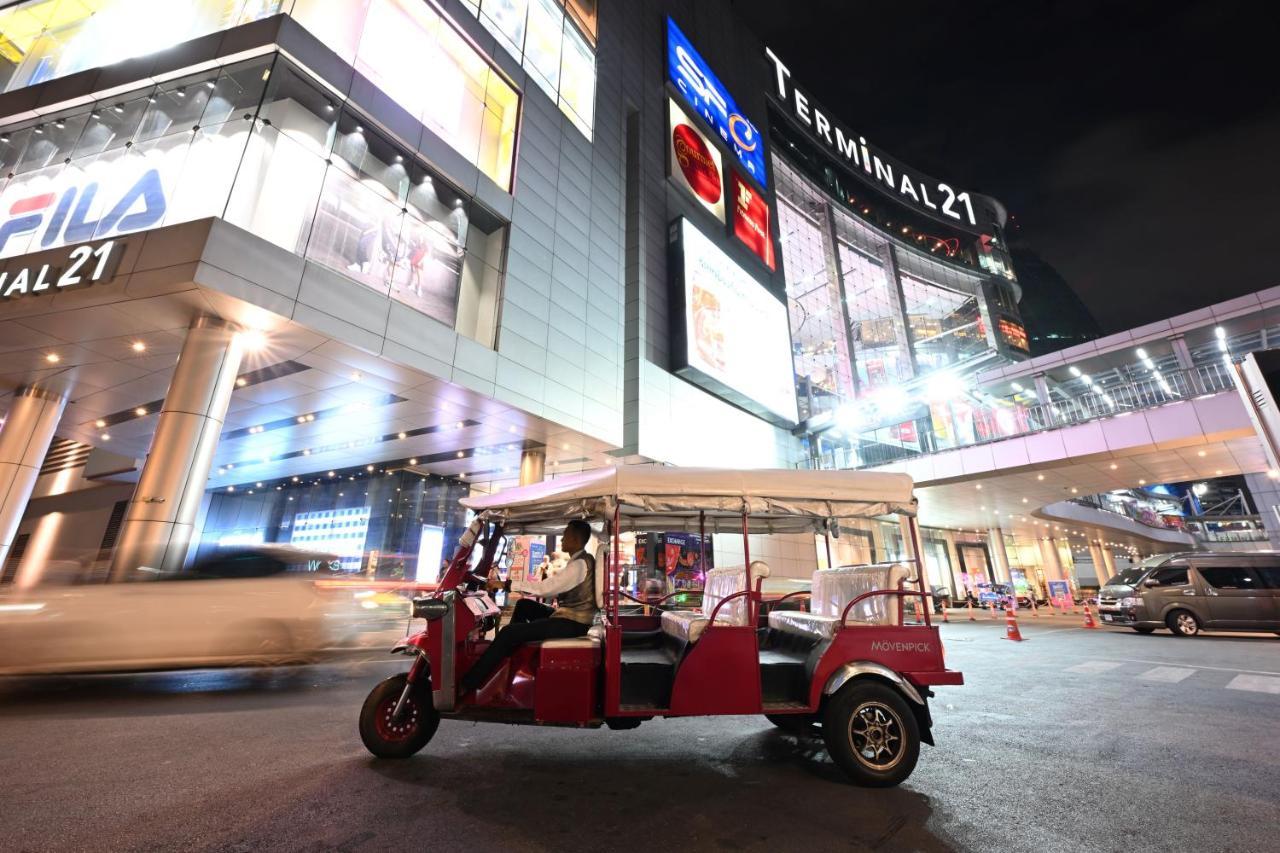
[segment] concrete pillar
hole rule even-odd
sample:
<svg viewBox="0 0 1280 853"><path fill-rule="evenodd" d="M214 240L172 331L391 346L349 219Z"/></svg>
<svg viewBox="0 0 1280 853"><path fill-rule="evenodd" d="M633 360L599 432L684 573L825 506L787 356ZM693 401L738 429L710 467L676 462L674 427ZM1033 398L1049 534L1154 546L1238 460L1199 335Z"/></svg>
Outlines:
<svg viewBox="0 0 1280 853"><path fill-rule="evenodd" d="M169 571L181 570L187 553L244 350L244 338L235 328L216 318L200 317L191 325L159 415L151 447L121 527L111 570L112 578L119 579L141 565Z"/></svg>
<svg viewBox="0 0 1280 853"><path fill-rule="evenodd" d="M1179 367L1184 373L1186 377L1186 385L1192 393L1203 393L1203 387L1195 370L1194 361L1184 336L1180 334L1173 336L1169 339ZM1174 390L1179 390L1175 383Z"/></svg>
<svg viewBox="0 0 1280 853"><path fill-rule="evenodd" d="M988 530L989 548L992 557L994 578L997 582L1006 583L1012 583L1010 565L1003 532L1001 528L992 528Z"/></svg>
<svg viewBox="0 0 1280 853"><path fill-rule="evenodd" d="M0 435L0 567L5 562L63 412L66 400L63 395L33 387L24 387L17 390Z"/></svg>
<svg viewBox="0 0 1280 853"><path fill-rule="evenodd" d="M1103 554L1100 541L1096 540L1090 540L1088 544L1091 557L1098 580L1100 586L1104 585L1110 577Z"/></svg>
<svg viewBox="0 0 1280 853"><path fill-rule="evenodd" d="M524 486L543 481L545 466L545 450L526 450L522 452L519 476L519 485Z"/></svg>

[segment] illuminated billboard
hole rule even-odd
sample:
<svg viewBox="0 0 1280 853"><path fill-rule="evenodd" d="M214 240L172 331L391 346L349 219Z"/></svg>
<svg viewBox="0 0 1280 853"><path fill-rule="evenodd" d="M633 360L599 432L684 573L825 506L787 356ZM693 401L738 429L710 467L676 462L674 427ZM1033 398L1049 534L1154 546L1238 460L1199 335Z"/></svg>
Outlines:
<svg viewBox="0 0 1280 853"><path fill-rule="evenodd" d="M724 222L725 208L723 185L723 167L720 152L694 124L673 100L669 100L669 173L675 182L695 198L720 221Z"/></svg>
<svg viewBox="0 0 1280 853"><path fill-rule="evenodd" d="M672 19L667 17L668 73L671 81L687 103L713 130L733 153L747 173L763 186L767 186L763 142L760 132L741 112L729 92Z"/></svg>
<svg viewBox="0 0 1280 853"><path fill-rule="evenodd" d="M776 425L793 426L798 419L789 327L786 306L686 219L680 217L671 226L671 264L676 299L674 365L678 374Z"/></svg>
<svg viewBox="0 0 1280 853"><path fill-rule="evenodd" d="M733 229L735 236L763 261L772 272L776 265L770 226L770 212L767 200L734 170L731 175L731 194L733 209Z"/></svg>

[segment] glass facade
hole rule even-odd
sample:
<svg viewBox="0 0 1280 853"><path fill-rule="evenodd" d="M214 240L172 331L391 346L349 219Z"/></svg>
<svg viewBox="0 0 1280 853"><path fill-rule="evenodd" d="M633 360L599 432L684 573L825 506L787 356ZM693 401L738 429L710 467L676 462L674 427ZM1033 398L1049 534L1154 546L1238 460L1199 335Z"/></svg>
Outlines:
<svg viewBox="0 0 1280 853"><path fill-rule="evenodd" d="M842 404L908 383L942 369L957 368L993 353L996 347L984 316L994 307L1016 318L1010 295L999 286L996 306L984 306L983 277L937 259L864 223L830 198L784 158L774 158L782 252L786 274L798 391L805 418L839 408Z"/></svg>
<svg viewBox="0 0 1280 853"><path fill-rule="evenodd" d="M457 481L399 470L368 472L360 470L318 474L297 478L299 482L273 487L213 491L203 531L194 551L195 560L207 558L222 550L265 544L284 544L332 556L325 564L311 567L316 570L333 570L380 579L434 582L442 559L452 554L466 525L466 512L457 502L469 494L469 487Z"/></svg>
<svg viewBox="0 0 1280 853"><path fill-rule="evenodd" d="M8 220L0 231L0 257L207 217L219 217L402 302L486 344L492 346L505 237L499 222L487 213L478 217L471 203L386 138L365 127L361 115L328 94L282 57L268 56L118 96L63 114L0 130L0 209L31 211Z"/></svg>
<svg viewBox="0 0 1280 853"><path fill-rule="evenodd" d="M596 79L595 55L597 8L596 0L463 0L464 4L498 40L500 44L518 60L534 81L589 140L593 137L594 107Z"/></svg>
<svg viewBox="0 0 1280 853"><path fill-rule="evenodd" d="M33 0L0 11L0 85L6 92L138 56L148 55L198 37L280 13L288 13L390 97L505 189L510 189L520 95L459 32L423 0L187 0L180 15L173 12L174 0ZM594 92L594 64L591 60L592 96Z"/></svg>

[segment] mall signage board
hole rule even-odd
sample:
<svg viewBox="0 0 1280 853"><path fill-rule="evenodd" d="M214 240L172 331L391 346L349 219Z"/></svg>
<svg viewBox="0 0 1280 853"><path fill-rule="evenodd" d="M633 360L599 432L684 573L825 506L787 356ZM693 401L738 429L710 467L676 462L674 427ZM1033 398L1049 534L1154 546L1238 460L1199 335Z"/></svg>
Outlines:
<svg viewBox="0 0 1280 853"><path fill-rule="evenodd" d="M671 224L669 268L673 278L673 357L677 374L776 425L790 427L798 422L788 313L784 304L683 216Z"/></svg>
<svg viewBox="0 0 1280 853"><path fill-rule="evenodd" d="M40 264L21 265L0 270L0 303L27 295L56 292L112 279L125 245L118 241L110 240L95 246L86 244L73 247L57 260Z"/></svg>
<svg viewBox="0 0 1280 853"><path fill-rule="evenodd" d="M993 220L986 206L974 202L981 197L919 173L869 143L866 137L839 123L802 89L792 82L790 70L769 47L765 53L772 64L775 85L772 93L801 127L839 162L851 171L905 205L930 217L971 229L989 231L999 223Z"/></svg>
<svg viewBox="0 0 1280 853"><path fill-rule="evenodd" d="M734 169L731 173L731 185L730 189L733 207L733 229L735 236L760 258L771 271L776 268L776 264L770 226L770 210L767 200L737 173Z"/></svg>
<svg viewBox="0 0 1280 853"><path fill-rule="evenodd" d="M763 187L767 187L763 140L758 128L742 114L732 96L672 19L667 17L667 47L669 79L689 106L706 122L732 152L747 174Z"/></svg>
<svg viewBox="0 0 1280 853"><path fill-rule="evenodd" d="M696 126L673 100L669 99L669 174L675 182L694 197L698 202L721 222L725 222L725 207L723 187L723 167L720 150Z"/></svg>

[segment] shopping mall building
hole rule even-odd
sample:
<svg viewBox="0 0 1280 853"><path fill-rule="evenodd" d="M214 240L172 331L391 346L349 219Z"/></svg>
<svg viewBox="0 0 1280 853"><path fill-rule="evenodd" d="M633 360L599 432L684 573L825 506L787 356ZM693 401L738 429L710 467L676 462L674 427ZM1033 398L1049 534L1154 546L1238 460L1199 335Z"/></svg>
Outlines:
<svg viewBox="0 0 1280 853"><path fill-rule="evenodd" d="M1027 344L998 201L910 167L875 145L874 116L814 100L783 57L732 17L731 4L573 0L27 0L0 7L0 405L0 578L32 584L53 560L92 553L102 568L177 567L214 548L261 542L291 543L338 553L348 570L431 579L463 520L457 497L607 464L794 466L849 450L848 436L887 429L896 447L922 443L929 414L906 417L904 401L1026 357ZM776 574L808 574L815 558L811 541L768 552ZM871 552L892 544L866 536Z"/></svg>

